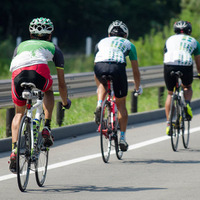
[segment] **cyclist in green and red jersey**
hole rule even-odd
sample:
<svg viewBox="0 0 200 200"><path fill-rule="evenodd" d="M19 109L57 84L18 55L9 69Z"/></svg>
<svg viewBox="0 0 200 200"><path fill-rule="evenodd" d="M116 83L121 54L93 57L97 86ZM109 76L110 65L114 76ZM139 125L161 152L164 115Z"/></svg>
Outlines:
<svg viewBox="0 0 200 200"><path fill-rule="evenodd" d="M192 111L190 106L190 102L192 97L192 92L193 70L193 63L192 54L194 57L198 73L200 73L200 45L198 41L194 38L190 36L192 32L192 26L190 22L186 21L179 21L174 23L174 29L175 35L170 36L167 40L165 44L164 53L164 77L167 89L168 89L168 94L165 105L165 110L166 114L167 122L166 134L169 135L170 131L169 116L171 101L171 96L173 93L173 89L176 84L176 79L170 75L171 71L181 71L184 76L181 77L184 89L184 94L185 100L187 105L185 106L186 114L189 121L193 116Z"/></svg>
<svg viewBox="0 0 200 200"><path fill-rule="evenodd" d="M116 99L116 103L118 110L118 116L120 127L121 132L120 143L120 147L122 151L127 151L128 145L125 139L125 133L127 124L128 116L126 106L126 98L128 90L127 78L126 71L126 56L129 56L133 72L133 76L135 83L135 90L140 94L142 93L142 89L140 86L140 73L138 67L137 55L135 46L127 39L128 35L128 29L126 25L121 21L116 20L109 25L108 32L108 36L100 41L96 46L95 54L96 52L94 63L95 61L94 73L95 71L95 80L98 88L97 93L98 98L96 112L95 120L98 125L100 122L100 117L102 102L104 100L106 93L105 85L101 79L102 75L111 75L113 78L113 87Z"/></svg>
<svg viewBox="0 0 200 200"><path fill-rule="evenodd" d="M62 99L62 103L64 108L69 109L71 105L71 101L67 97L67 89L64 77L64 58L62 53L58 46L49 41L51 41L51 36L54 29L53 24L50 19L40 17L32 20L29 26L29 30L31 39L23 42L16 47L11 64L10 69L12 73L12 98L15 105L15 109L16 113L13 119L12 124L12 152L10 156L10 167L11 172L16 173L16 163L17 143L18 133L20 122L26 108L26 100L22 98L22 94L23 88L20 86L22 82L31 82L35 84L37 88L44 92L44 98L43 105L45 116L45 121L44 128L42 131L42 135L44 139L44 145L48 147L53 145L53 137L51 133L51 123L52 113L54 105L54 97L52 87L53 82L48 65L48 61L53 61L56 66L59 86L60 95Z"/></svg>

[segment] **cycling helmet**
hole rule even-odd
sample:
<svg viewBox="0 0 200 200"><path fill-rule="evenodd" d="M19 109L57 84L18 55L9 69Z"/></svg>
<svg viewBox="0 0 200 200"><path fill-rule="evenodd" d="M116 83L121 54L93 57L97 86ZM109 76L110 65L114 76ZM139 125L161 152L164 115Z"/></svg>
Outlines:
<svg viewBox="0 0 200 200"><path fill-rule="evenodd" d="M122 21L116 20L117 21L113 21L109 26L108 31L108 35L115 36L122 36L122 38L125 34L127 39L129 33L128 28Z"/></svg>
<svg viewBox="0 0 200 200"><path fill-rule="evenodd" d="M186 21L177 21L179 22L175 22L174 27L174 32L177 34L184 33L188 35L190 35L192 31L192 26L190 22Z"/></svg>
<svg viewBox="0 0 200 200"><path fill-rule="evenodd" d="M29 26L29 30L31 34L35 34L40 35L40 34L44 35L47 34L51 34L54 29L53 22L52 24L51 20L46 18L40 17L41 18L36 18L31 21Z"/></svg>

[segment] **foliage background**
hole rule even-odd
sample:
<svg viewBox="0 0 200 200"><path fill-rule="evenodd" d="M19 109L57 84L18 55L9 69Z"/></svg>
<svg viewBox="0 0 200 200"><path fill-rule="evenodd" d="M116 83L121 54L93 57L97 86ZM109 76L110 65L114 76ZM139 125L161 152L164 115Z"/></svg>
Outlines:
<svg viewBox="0 0 200 200"><path fill-rule="evenodd" d="M75 73L89 71L93 71L93 66L94 54L87 58L84 54L85 40L85 36L91 36L94 44L100 39L107 35L107 28L111 21L117 19L123 20L128 25L130 32L129 38L135 45L137 50L139 63L141 67L162 64L163 60L163 49L166 39L173 34L173 25L176 20L186 20L192 22L193 31L191 35L200 41L200 20L199 16L200 6L200 0L143 0L145 1L133 0L128 1L122 0L114 0L110 1L106 0L99 1L69 0L49 1L45 0L41 1L37 0L33 1L29 0L10 0L5 2L0 2L1 7L0 18L6 20L0 20L0 79L5 79L10 78L9 67L12 56L16 43L16 37L20 35L23 40L28 39L28 26L32 18L43 16L48 17L54 22L55 29L54 36L58 36L59 45L63 51L65 56L65 73ZM67 125L76 123L80 123L93 120L93 112L96 106L96 96L87 99L81 98L73 100L72 108L66 113L66 117L63 125ZM150 89L145 89L143 94L139 99L139 112L151 110L158 108L157 101L157 87ZM5 123L6 113L0 108L0 129L4 131L0 131L0 138L5 136ZM200 94L199 81L195 81L194 88L194 98L200 98ZM51 73L55 75L55 67L50 63ZM130 96L128 96L127 106L130 114ZM52 126L57 127L54 117ZM127 67L131 67L129 61Z"/></svg>

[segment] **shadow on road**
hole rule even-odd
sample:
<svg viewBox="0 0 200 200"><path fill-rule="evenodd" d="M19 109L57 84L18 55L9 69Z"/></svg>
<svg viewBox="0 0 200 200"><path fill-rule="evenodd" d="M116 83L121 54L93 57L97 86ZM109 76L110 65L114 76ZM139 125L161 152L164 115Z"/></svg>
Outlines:
<svg viewBox="0 0 200 200"><path fill-rule="evenodd" d="M27 192L32 192L39 191L43 193L45 192L49 193L54 192L65 192L70 193L87 192L134 192L150 190L164 190L168 188L147 187L141 187L137 188L131 187L100 187L92 185L86 186L63 186L63 185L59 187L58 185L54 186L55 185L47 185L49 186L44 186L46 187L41 189L35 190L27 190Z"/></svg>

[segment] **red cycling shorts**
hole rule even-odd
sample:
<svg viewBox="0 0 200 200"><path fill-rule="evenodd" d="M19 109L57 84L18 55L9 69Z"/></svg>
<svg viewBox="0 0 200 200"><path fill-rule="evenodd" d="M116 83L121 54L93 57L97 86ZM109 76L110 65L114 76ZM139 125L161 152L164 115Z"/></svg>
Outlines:
<svg viewBox="0 0 200 200"><path fill-rule="evenodd" d="M22 98L22 94L23 88L20 86L22 82L31 82L35 84L37 88L44 92L48 91L51 86L52 86L53 82L53 80L50 74L50 72L49 68L47 64L36 64L38 65L34 65L25 67L15 70L12 74L12 83L11 87L12 91L12 99L15 105L16 104L18 106L23 106L26 104L26 100Z"/></svg>

